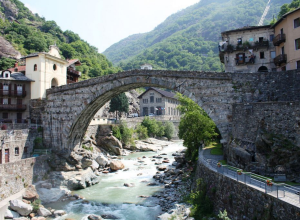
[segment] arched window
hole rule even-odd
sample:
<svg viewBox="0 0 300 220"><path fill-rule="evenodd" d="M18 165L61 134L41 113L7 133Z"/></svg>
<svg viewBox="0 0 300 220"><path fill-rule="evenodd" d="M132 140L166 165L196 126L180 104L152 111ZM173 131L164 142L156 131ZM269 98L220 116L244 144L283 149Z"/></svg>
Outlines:
<svg viewBox="0 0 300 220"><path fill-rule="evenodd" d="M51 81L51 88L57 87L58 85L57 79L55 78L54 77Z"/></svg>
<svg viewBox="0 0 300 220"><path fill-rule="evenodd" d="M54 71L57 70L57 67L55 63L53 66L53 69Z"/></svg>
<svg viewBox="0 0 300 220"><path fill-rule="evenodd" d="M37 71L37 64L34 64L34 71Z"/></svg>
<svg viewBox="0 0 300 220"><path fill-rule="evenodd" d="M259 66L258 72L268 72L268 68L265 66L261 66L260 68Z"/></svg>

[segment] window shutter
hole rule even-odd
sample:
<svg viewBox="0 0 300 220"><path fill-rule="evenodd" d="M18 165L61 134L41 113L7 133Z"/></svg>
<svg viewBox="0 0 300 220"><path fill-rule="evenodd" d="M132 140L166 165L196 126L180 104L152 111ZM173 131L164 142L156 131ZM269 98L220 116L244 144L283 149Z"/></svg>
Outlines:
<svg viewBox="0 0 300 220"><path fill-rule="evenodd" d="M9 84L9 91L13 90L11 88L11 84Z"/></svg>
<svg viewBox="0 0 300 220"><path fill-rule="evenodd" d="M17 91L17 84L14 84L14 90Z"/></svg>
<svg viewBox="0 0 300 220"><path fill-rule="evenodd" d="M11 104L11 98L8 98L8 104Z"/></svg>
<svg viewBox="0 0 300 220"><path fill-rule="evenodd" d="M0 103L2 106L3 102L3 98L0 98Z"/></svg>
<svg viewBox="0 0 300 220"><path fill-rule="evenodd" d="M3 87L3 84L1 82L0 84L0 88L2 91Z"/></svg>

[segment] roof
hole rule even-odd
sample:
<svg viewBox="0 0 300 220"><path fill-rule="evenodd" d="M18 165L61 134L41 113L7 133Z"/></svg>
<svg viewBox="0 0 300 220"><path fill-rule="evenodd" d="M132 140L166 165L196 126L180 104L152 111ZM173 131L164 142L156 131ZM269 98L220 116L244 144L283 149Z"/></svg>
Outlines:
<svg viewBox="0 0 300 220"><path fill-rule="evenodd" d="M81 64L81 62L77 59L71 59L66 61L68 61L68 66L73 65L71 64L75 64L75 66L80 66Z"/></svg>
<svg viewBox="0 0 300 220"><path fill-rule="evenodd" d="M266 25L262 26L246 26L241 28L225 31L220 34L224 34L234 32L244 31L251 30L266 28L271 28L271 25Z"/></svg>
<svg viewBox="0 0 300 220"><path fill-rule="evenodd" d="M33 53L23 57L20 58L22 59L26 58L35 57L37 56L41 53L46 53L44 52L35 52L37 53Z"/></svg>
<svg viewBox="0 0 300 220"><path fill-rule="evenodd" d="M19 66L17 67L13 67L6 70L8 70L13 73L14 72L25 72L26 70L26 66Z"/></svg>
<svg viewBox="0 0 300 220"><path fill-rule="evenodd" d="M171 92L165 91L157 88L151 87L149 88L143 93L138 97L139 99L143 97L142 96L146 93L151 90L153 90L159 93L163 96L168 98L172 98L176 99L175 94Z"/></svg>
<svg viewBox="0 0 300 220"><path fill-rule="evenodd" d="M19 73L14 73L10 74L10 77L8 78L3 78L1 75L0 78L2 80L8 80L19 81L23 81L34 82L34 80L30 79L27 77L22 73L18 72Z"/></svg>
<svg viewBox="0 0 300 220"><path fill-rule="evenodd" d="M300 10L300 7L296 9L283 15L276 23L272 25L272 28L276 27L278 24L288 16L291 14Z"/></svg>

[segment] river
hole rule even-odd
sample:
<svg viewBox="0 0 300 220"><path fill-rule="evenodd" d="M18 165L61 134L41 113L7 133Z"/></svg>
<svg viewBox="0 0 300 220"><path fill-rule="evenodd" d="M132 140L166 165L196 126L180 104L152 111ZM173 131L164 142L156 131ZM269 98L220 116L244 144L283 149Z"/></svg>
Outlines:
<svg viewBox="0 0 300 220"><path fill-rule="evenodd" d="M157 192L163 190L163 185L153 186L147 186L148 183L154 182L153 176L157 171L155 163L150 157L159 154L155 152L137 152L123 157L121 159L128 171L121 170L114 173L104 174L100 176L100 183L82 190L72 192L85 198L84 199L89 201L89 203L83 203L82 200L78 200L69 202L60 202L46 205L49 207L59 210L64 209L68 214L56 220L64 219L85 220L89 214L102 215L111 214L123 220L154 220L163 212L158 204L158 199L150 196ZM172 153L184 149L182 142L173 142L158 153L168 155L162 155L163 158L170 158L170 163L165 165L171 165L174 160ZM135 187L125 187L123 183L133 183ZM142 198L139 196L149 196L148 198ZM143 162L137 159L141 157ZM144 155L147 158L142 158Z"/></svg>

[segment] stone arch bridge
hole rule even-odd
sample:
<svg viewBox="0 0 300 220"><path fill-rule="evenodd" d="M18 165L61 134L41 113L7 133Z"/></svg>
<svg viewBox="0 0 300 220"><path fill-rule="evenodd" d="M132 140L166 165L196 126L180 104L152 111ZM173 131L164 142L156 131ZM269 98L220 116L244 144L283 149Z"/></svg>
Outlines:
<svg viewBox="0 0 300 220"><path fill-rule="evenodd" d="M44 136L44 143L55 151L60 151L69 152L75 147L80 145L89 124L96 112L108 101L114 96L126 91L136 88L150 86L170 89L174 91L179 92L191 98L203 108L216 124L225 143L231 130L232 112L232 108L235 103L244 103L257 102L280 101L295 101L299 100L300 90L300 71L279 72L267 73L224 73L185 71L147 70L134 70L95 78L72 84L62 86L47 90L47 103L43 114Z"/></svg>

